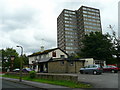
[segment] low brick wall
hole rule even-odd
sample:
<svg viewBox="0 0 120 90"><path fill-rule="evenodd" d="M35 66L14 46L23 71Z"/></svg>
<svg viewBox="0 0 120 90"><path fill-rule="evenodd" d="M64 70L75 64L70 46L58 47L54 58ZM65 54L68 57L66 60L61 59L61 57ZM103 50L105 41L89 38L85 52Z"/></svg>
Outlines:
<svg viewBox="0 0 120 90"><path fill-rule="evenodd" d="M63 80L67 81L78 82L78 76L76 75L68 75L60 74L56 74L42 73L37 73L36 76L36 78L41 79L55 80ZM15 75L19 76L21 74L13 72L10 72L5 74L11 75ZM22 73L22 76L28 76L30 74L28 73Z"/></svg>
<svg viewBox="0 0 120 90"><path fill-rule="evenodd" d="M37 78L43 79L56 80L62 80L69 81L78 82L78 76L77 75L75 76L71 75L67 75L57 74L37 74Z"/></svg>
<svg viewBox="0 0 120 90"><path fill-rule="evenodd" d="M8 72L4 74L11 75L20 76L20 73L16 72ZM22 73L22 76L28 76L30 74L28 73Z"/></svg>

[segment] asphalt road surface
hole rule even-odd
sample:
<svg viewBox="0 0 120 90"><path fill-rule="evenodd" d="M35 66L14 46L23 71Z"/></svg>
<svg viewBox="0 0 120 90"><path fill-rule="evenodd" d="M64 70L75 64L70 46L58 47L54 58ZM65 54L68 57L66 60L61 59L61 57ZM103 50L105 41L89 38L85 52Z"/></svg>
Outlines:
<svg viewBox="0 0 120 90"><path fill-rule="evenodd" d="M92 84L94 88L118 88L118 73L104 73L100 75L85 74L80 74L78 75L78 79L79 81Z"/></svg>

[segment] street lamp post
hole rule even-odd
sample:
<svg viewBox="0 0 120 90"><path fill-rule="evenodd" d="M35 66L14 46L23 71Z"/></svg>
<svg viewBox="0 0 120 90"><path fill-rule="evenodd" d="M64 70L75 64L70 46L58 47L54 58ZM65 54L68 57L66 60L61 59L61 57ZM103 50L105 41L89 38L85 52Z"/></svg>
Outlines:
<svg viewBox="0 0 120 90"><path fill-rule="evenodd" d="M20 78L19 80L21 83L22 79L22 60L21 58L20 61ZM21 57L22 59L23 52L23 47L21 46L17 46L15 47L20 47L21 49Z"/></svg>

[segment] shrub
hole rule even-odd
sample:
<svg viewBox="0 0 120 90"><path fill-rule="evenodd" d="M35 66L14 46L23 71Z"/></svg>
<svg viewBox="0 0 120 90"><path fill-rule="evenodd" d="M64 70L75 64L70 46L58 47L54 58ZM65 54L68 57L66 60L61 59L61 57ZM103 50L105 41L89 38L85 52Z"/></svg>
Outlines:
<svg viewBox="0 0 120 90"><path fill-rule="evenodd" d="M36 72L34 71L30 71L29 73L29 77L32 79L36 77Z"/></svg>

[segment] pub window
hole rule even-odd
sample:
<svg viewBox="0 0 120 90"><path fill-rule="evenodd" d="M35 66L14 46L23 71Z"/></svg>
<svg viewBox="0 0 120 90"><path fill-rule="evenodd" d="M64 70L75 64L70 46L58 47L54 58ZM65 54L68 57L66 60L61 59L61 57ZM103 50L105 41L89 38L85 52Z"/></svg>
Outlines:
<svg viewBox="0 0 120 90"><path fill-rule="evenodd" d="M54 50L52 53L52 57L56 57L56 52Z"/></svg>
<svg viewBox="0 0 120 90"><path fill-rule="evenodd" d="M35 61L32 61L33 64Z"/></svg>
<svg viewBox="0 0 120 90"><path fill-rule="evenodd" d="M61 58L65 58L65 56L64 55L60 55Z"/></svg>

